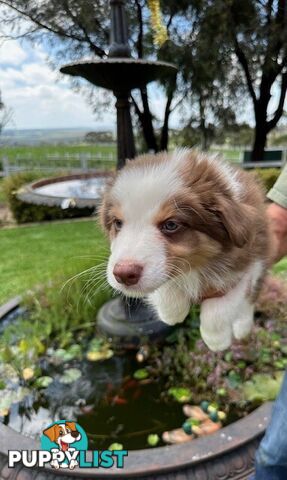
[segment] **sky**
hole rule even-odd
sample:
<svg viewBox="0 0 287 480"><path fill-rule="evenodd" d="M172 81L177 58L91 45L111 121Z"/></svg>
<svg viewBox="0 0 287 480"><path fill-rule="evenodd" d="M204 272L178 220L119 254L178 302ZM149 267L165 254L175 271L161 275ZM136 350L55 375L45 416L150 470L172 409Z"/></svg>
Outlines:
<svg viewBox="0 0 287 480"><path fill-rule="evenodd" d="M100 119L94 114L83 94L72 90L68 77L52 69L48 64L47 55L42 46L36 45L32 47L28 41L21 42L17 40L8 40L0 45L0 89L2 93L2 99L7 106L13 110L12 121L6 128L28 129L33 128L77 128L82 127L96 130L115 129L115 110L113 109L101 115ZM163 112L164 100L153 85L151 91L153 107L156 112ZM171 126L179 125L179 119L175 114ZM101 96L103 91L99 89L97 94Z"/></svg>
<svg viewBox="0 0 287 480"><path fill-rule="evenodd" d="M100 116L94 114L90 105L82 93L73 91L68 77L54 70L49 66L47 53L41 45L31 45L29 41L7 40L0 44L0 88L5 105L12 110L12 122L5 128L28 129L37 128L41 129L48 128L86 128L90 130L115 130L116 122L115 109L104 112ZM152 109L160 120L163 116L165 103L165 97L154 82L149 88ZM243 113L238 121L245 121L254 124L252 104L247 100L244 106ZM180 128L181 124L180 110L176 110L170 117L170 127L175 128ZM279 91L275 87L270 104L270 111L274 110L278 101ZM103 89L98 89L98 96L103 95Z"/></svg>

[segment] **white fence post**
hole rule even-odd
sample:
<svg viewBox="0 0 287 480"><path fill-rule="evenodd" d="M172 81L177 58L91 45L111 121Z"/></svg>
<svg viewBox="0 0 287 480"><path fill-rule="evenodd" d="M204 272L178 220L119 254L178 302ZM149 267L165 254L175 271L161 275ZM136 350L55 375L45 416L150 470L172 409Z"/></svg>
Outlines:
<svg viewBox="0 0 287 480"><path fill-rule="evenodd" d="M10 170L9 166L9 162L8 157L4 156L2 158L2 166L5 178L7 176L9 176Z"/></svg>

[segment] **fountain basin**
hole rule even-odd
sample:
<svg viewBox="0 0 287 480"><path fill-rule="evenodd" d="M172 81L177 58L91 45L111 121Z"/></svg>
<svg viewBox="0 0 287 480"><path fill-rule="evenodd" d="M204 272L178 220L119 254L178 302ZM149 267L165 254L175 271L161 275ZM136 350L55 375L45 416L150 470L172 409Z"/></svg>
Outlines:
<svg viewBox="0 0 287 480"><path fill-rule="evenodd" d="M40 448L40 442L35 439L22 435L4 424L0 424L0 478L5 480L20 479L45 479L49 480L61 478L123 478L123 473L126 478L148 478L158 480L169 478L169 480L182 478L214 480L233 478L237 480L248 478L252 471L255 451L269 421L271 410L271 403L266 403L244 418L229 425L212 435L198 439L182 445L168 446L151 449L131 450L125 462L124 470L108 469L78 469L62 475L50 468L30 469L20 466L13 470L7 468L7 455L9 449L30 450ZM13 314L19 306L19 298L17 298L0 308L0 325L7 320L7 316ZM88 452L87 459L91 458L92 452Z"/></svg>
<svg viewBox="0 0 287 480"><path fill-rule="evenodd" d="M58 207L64 210L69 208L88 209L86 208L94 209L98 204L108 179L111 178L111 172L103 172L89 173L68 175L43 179L28 184L19 189L16 195L18 199L25 203L37 205L44 205L50 207Z"/></svg>

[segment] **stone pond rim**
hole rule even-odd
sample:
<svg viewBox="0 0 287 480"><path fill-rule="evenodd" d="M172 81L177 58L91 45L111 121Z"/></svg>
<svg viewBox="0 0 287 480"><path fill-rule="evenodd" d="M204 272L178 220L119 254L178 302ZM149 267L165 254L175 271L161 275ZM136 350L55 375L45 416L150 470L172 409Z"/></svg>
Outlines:
<svg viewBox="0 0 287 480"><path fill-rule="evenodd" d="M268 402L255 410L244 418L233 423L213 434L184 444L157 448L131 451L126 459L124 470L106 469L78 469L67 472L57 472L49 467L40 469L28 469L21 465L13 469L8 469L8 451L13 449L24 450L40 449L40 441L25 436L0 423L0 480L64 480L70 478L97 478L102 480L106 478L123 479L121 478L160 480L227 480L231 478L235 480L247 480L253 470L255 451L270 419L272 403ZM0 308L0 322L10 313L19 306L20 298L16 297ZM87 460L89 460L91 454L87 453Z"/></svg>

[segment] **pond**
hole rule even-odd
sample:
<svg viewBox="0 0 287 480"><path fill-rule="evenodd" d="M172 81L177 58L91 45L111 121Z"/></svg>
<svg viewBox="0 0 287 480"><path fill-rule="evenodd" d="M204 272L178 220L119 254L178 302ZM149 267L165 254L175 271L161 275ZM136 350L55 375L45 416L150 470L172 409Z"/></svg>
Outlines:
<svg viewBox="0 0 287 480"><path fill-rule="evenodd" d="M44 428L54 421L65 418L78 422L88 433L90 449L107 449L114 443L121 444L124 449L135 450L164 445L162 438L163 432L180 429L187 420L183 410L186 403L197 406L208 403L211 409L206 412L211 420L225 426L245 416L261 404L276 397L287 363L286 290L285 285L280 298L273 294L270 298L270 284L267 293L259 303L253 331L248 341L234 343L227 352L215 353L209 351L200 338L199 329L198 309L193 309L183 325L175 328L162 345L141 345L141 360L137 351L124 351L121 345L100 335L96 330L94 304L89 315L84 316L85 302L79 310L76 292L71 297L76 303L65 303L61 297L62 306L55 308L55 285L50 298L45 289L33 297L33 302L3 317L0 325L0 422L27 436L38 438ZM150 443L148 436L158 437L154 445ZM224 417L212 418L222 412Z"/></svg>
<svg viewBox="0 0 287 480"><path fill-rule="evenodd" d="M98 362L92 362L85 359L80 361L73 359L68 362L62 363L59 353L50 351L49 362L46 357L41 360L41 366L42 376L50 376L53 380L44 390L23 391L24 398L12 404L9 414L4 417L0 417L0 421L21 433L31 437L38 438L44 428L56 420L63 418L72 419L80 424L86 430L89 440L89 448L94 449L105 449L115 442L120 443L129 450L147 448L147 438L149 434L156 433L160 438L163 431L178 428L185 420L181 405L174 401L166 402L162 400L161 395L163 385L160 380L152 381L148 379L139 380L133 379L133 374L139 366L135 358L135 353L115 355L111 358ZM2 331L11 321L15 322L18 316L23 316L23 310L19 309L2 320ZM80 371L80 377L71 382L63 377L63 372Z"/></svg>

